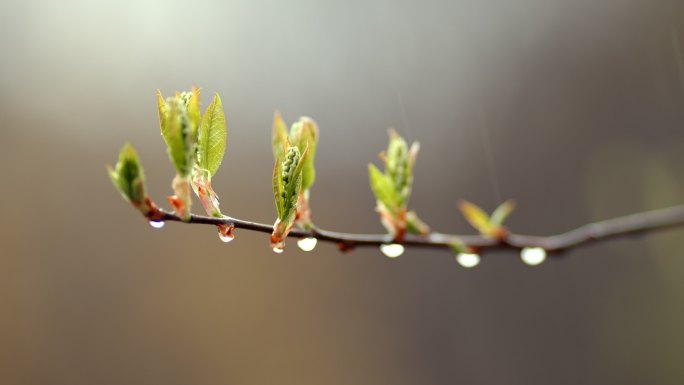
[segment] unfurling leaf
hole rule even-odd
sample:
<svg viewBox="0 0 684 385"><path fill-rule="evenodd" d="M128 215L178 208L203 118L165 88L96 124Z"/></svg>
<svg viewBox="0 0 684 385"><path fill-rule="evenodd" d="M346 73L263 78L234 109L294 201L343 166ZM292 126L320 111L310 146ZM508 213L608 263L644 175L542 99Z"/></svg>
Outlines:
<svg viewBox="0 0 684 385"><path fill-rule="evenodd" d="M306 148L302 154L296 146L290 146L287 150L285 157L281 162L277 160L274 168L273 181L273 188L276 207L278 211L278 218L275 223L273 232L271 238L271 248L282 250L284 244L284 240L293 226L296 215L298 198L302 187L302 168L308 154L308 148Z"/></svg>
<svg viewBox="0 0 684 385"><path fill-rule="evenodd" d="M293 124L290 133L290 138L294 145L298 147L300 151L304 151L304 149L308 148L308 155L304 162L302 172L302 190L309 190L312 186L315 180L315 173L314 162L319 131L318 127L314 121L307 117L302 117L299 121Z"/></svg>
<svg viewBox="0 0 684 385"><path fill-rule="evenodd" d="M169 156L179 175L185 176L189 175L193 167L196 153L197 127L195 120L189 116L188 109L188 105L194 105L195 97L187 93L183 93L178 96L168 98L163 107L159 106L160 123L162 134L166 143ZM158 103L161 95L158 93ZM162 112L164 115L162 120Z"/></svg>
<svg viewBox="0 0 684 385"><path fill-rule="evenodd" d="M318 127L314 121L307 117L302 117L293 124L288 134L286 125L279 112L275 111L273 124L272 143L274 157L278 160L285 159L288 148L295 147L302 153L307 152L307 156L303 158L302 168L301 185L299 192L297 210L295 217L297 225L304 229L309 229L313 227L311 220L311 212L309 204L309 192L315 180L315 174L314 161L319 133Z"/></svg>
<svg viewBox="0 0 684 385"><path fill-rule="evenodd" d="M208 170L211 176L215 175L222 161L225 151L227 134L225 116L220 98L217 93L202 118L198 141L197 160L198 168Z"/></svg>
<svg viewBox="0 0 684 385"><path fill-rule="evenodd" d="M459 208L462 213L468 222L483 235L488 236L492 236L492 227L490 223L489 215L485 212L478 206L468 201L462 200L459 204Z"/></svg>
<svg viewBox="0 0 684 385"><path fill-rule="evenodd" d="M199 89L194 86L191 92L178 92L164 101L159 90L157 94L158 108L162 135L167 145L169 156L177 171L177 175L171 184L176 195L169 197L169 201L173 206L177 214L185 220L190 220L191 197L190 193L191 185L191 175L195 166L197 155L197 144L200 122Z"/></svg>
<svg viewBox="0 0 684 385"><path fill-rule="evenodd" d="M369 164L369 176L371 188L378 202L383 204L391 214L396 215L399 210L399 198L390 177L383 173L373 164Z"/></svg>
<svg viewBox="0 0 684 385"><path fill-rule="evenodd" d="M417 217L414 212L407 212L406 207L411 192L413 180L413 169L419 148L418 143L414 143L409 147L406 141L393 130L389 130L390 141L386 152L381 153L380 158L385 162L385 169L383 173L375 166L369 163L369 177L371 188L374 193L377 203L376 209L379 213L382 224L394 237L395 241L399 242L407 231L416 234L425 235L429 234L429 227Z"/></svg>
<svg viewBox="0 0 684 385"><path fill-rule="evenodd" d="M276 111L274 116L273 127L272 139L272 143L274 158L280 160L284 159L288 141L288 136L287 129L286 125L278 111Z"/></svg>
<svg viewBox="0 0 684 385"><path fill-rule="evenodd" d="M144 215L149 216L156 212L157 208L150 200L147 195L145 182L144 171L137 154L133 147L129 144L125 144L120 151L118 161L114 169L108 166L108 172L112 182L124 199L128 201Z"/></svg>
<svg viewBox="0 0 684 385"><path fill-rule="evenodd" d="M498 206L494 211L491 216L490 223L495 227L501 227L505 221L515 208L515 202L511 200L507 200Z"/></svg>

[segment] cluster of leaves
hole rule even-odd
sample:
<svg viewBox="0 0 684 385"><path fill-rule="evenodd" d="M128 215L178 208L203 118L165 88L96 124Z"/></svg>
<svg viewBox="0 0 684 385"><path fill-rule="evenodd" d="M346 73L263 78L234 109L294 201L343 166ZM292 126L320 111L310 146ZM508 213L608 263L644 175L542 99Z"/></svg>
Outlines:
<svg viewBox="0 0 684 385"><path fill-rule="evenodd" d="M273 175L273 192L278 215L271 238L271 247L275 250L282 250L284 246L284 241L295 222L302 229L309 230L313 228L309 203L310 190L315 180L315 173L314 162L319 132L318 127L314 121L307 117L303 117L292 125L288 134L285 123L280 114L276 111L273 124L272 144L275 161Z"/></svg>
<svg viewBox="0 0 684 385"><path fill-rule="evenodd" d="M178 217L186 221L191 220L192 190L199 199L207 215L218 218L225 218L219 208L219 200L211 185L211 181L222 162L226 147L226 120L220 97L216 93L203 115L200 108L200 90L194 86L190 92L178 92L164 100L161 92L157 92L158 112L161 132L167 147L169 157L176 170L172 185L174 193L168 199ZM278 252L283 250L285 238L295 225L304 230L314 230L309 202L311 189L316 177L314 162L320 129L312 119L303 116L288 129L277 111L273 123L272 147L275 160L272 183L277 216L271 237L271 247ZM412 212L407 207L413 184L413 169L419 149L418 143L409 144L394 131L390 129L388 149L379 155L385 166L383 171L369 163L369 175L371 188L374 193L381 222L396 243L400 243L407 233L427 236L431 229ZM124 198L149 219L153 221L163 217L162 213L147 195L143 168L133 147L127 144L121 149L116 167L108 167L111 180ZM509 201L499 206L490 217L479 207L464 201L459 205L467 220L484 236L501 238L507 235L502 223L515 206ZM218 225L222 239L232 239L232 226ZM453 249L460 252L466 249L454 238Z"/></svg>
<svg viewBox="0 0 684 385"><path fill-rule="evenodd" d="M370 184L376 198L377 204L376 209L380 215L382 224L393 237L396 242L400 242L407 232L426 236L430 231L428 226L418 218L414 211L407 211L407 203L412 190L413 180L413 169L419 149L419 145L416 141L409 147L406 141L393 130L389 130L390 139L387 151L380 154L380 158L384 163L384 172L380 171L374 164L369 164L369 174Z"/></svg>

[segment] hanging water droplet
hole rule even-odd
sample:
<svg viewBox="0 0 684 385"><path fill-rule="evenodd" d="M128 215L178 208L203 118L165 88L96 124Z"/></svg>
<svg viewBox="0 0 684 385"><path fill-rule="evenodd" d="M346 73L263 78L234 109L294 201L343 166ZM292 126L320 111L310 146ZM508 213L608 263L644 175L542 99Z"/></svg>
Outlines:
<svg viewBox="0 0 684 385"><path fill-rule="evenodd" d="M297 243L300 249L304 251L312 251L315 247L317 243L317 239L313 237L307 237L309 238L305 238L299 239Z"/></svg>
<svg viewBox="0 0 684 385"><path fill-rule="evenodd" d="M284 249L283 247L276 247L278 246L272 248L273 252L278 253L276 254L280 254L283 253Z"/></svg>
<svg viewBox="0 0 684 385"><path fill-rule="evenodd" d="M224 234L224 233L219 230L218 234L221 241L225 243L231 242L234 238L232 231Z"/></svg>
<svg viewBox="0 0 684 385"><path fill-rule="evenodd" d="M165 223L164 221L157 221L151 220L150 222L149 220L149 225L153 228L158 229L162 229L160 228L164 227Z"/></svg>
<svg viewBox="0 0 684 385"><path fill-rule="evenodd" d="M234 238L233 231L235 227L232 225L222 224L217 226L218 228L218 234L221 241L226 243L231 242Z"/></svg>
<svg viewBox="0 0 684 385"><path fill-rule="evenodd" d="M403 245L399 244L384 244L380 246L380 248L381 252L386 256L390 258L395 258L400 256L404 253L405 249Z"/></svg>
<svg viewBox="0 0 684 385"><path fill-rule="evenodd" d="M525 263L531 266L539 265L545 261L547 255L545 249L540 247L526 247L521 250L521 260Z"/></svg>
<svg viewBox="0 0 684 385"><path fill-rule="evenodd" d="M481 258L478 254L472 253L460 253L456 256L456 260L463 268L472 268L476 266L481 262Z"/></svg>

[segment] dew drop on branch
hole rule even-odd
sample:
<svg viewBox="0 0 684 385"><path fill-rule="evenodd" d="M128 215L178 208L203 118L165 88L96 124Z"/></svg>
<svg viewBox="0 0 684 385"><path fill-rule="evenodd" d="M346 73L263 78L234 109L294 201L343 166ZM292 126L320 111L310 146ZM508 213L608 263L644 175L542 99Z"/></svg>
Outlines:
<svg viewBox="0 0 684 385"><path fill-rule="evenodd" d="M481 262L481 258L478 254L472 253L460 253L456 255L456 260L462 267L467 268L472 268L476 266Z"/></svg>
<svg viewBox="0 0 684 385"><path fill-rule="evenodd" d="M220 240L225 243L228 243L234 240L234 236L232 233L232 232L225 234L220 231L218 232L219 238Z"/></svg>
<svg viewBox="0 0 684 385"><path fill-rule="evenodd" d="M226 243L231 242L234 238L234 236L233 231L235 227L232 225L222 224L217 226L218 228L218 232L219 238L222 242Z"/></svg>
<svg viewBox="0 0 684 385"><path fill-rule="evenodd" d="M526 247L521 250L521 260L525 263L531 266L539 265L545 261L547 255L546 250L540 247Z"/></svg>
<svg viewBox="0 0 684 385"><path fill-rule="evenodd" d="M304 251L312 251L315 247L317 243L317 239L313 237L309 237L307 238L303 238L299 239L297 243L300 249Z"/></svg>
<svg viewBox="0 0 684 385"><path fill-rule="evenodd" d="M164 227L165 223L164 221L157 221L151 220L150 222L149 220L149 224L152 228L159 229L160 229Z"/></svg>
<svg viewBox="0 0 684 385"><path fill-rule="evenodd" d="M381 252L386 256L390 258L395 258L400 256L404 253L405 249L403 245L399 244L384 244L380 246L380 248Z"/></svg>

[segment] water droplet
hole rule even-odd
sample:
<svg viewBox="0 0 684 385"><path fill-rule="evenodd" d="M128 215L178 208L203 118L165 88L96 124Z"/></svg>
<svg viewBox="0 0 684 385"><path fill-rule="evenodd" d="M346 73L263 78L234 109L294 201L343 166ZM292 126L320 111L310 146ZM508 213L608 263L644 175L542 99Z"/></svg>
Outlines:
<svg viewBox="0 0 684 385"><path fill-rule="evenodd" d="M283 253L284 249L283 247L273 247L272 251L278 254L279 254Z"/></svg>
<svg viewBox="0 0 684 385"><path fill-rule="evenodd" d="M228 231L230 232L224 234L224 233L219 230L218 234L221 241L225 243L231 242L234 238L232 231Z"/></svg>
<svg viewBox="0 0 684 385"><path fill-rule="evenodd" d="M304 251L312 251L315 247L317 243L317 239L312 237L307 237L309 238L305 238L299 239L297 243L300 249Z"/></svg>
<svg viewBox="0 0 684 385"><path fill-rule="evenodd" d="M219 239L223 242L226 243L231 242L234 238L234 236L233 231L235 227L232 225L222 224L217 226L218 228Z"/></svg>
<svg viewBox="0 0 684 385"><path fill-rule="evenodd" d="M149 225L154 228L157 229L161 229L163 226L164 228L165 222L163 221L157 221L151 220L150 222L149 220Z"/></svg>
<svg viewBox="0 0 684 385"><path fill-rule="evenodd" d="M456 260L463 268L472 268L476 266L481 262L481 258L478 254L472 253L460 253L456 256Z"/></svg>
<svg viewBox="0 0 684 385"><path fill-rule="evenodd" d="M384 244L380 246L380 248L381 252L386 256L390 258L395 258L400 256L404 253L405 249L403 245L399 244Z"/></svg>
<svg viewBox="0 0 684 385"><path fill-rule="evenodd" d="M521 250L521 260L525 263L531 266L539 265L545 261L547 255L546 250L540 247L526 247Z"/></svg>

